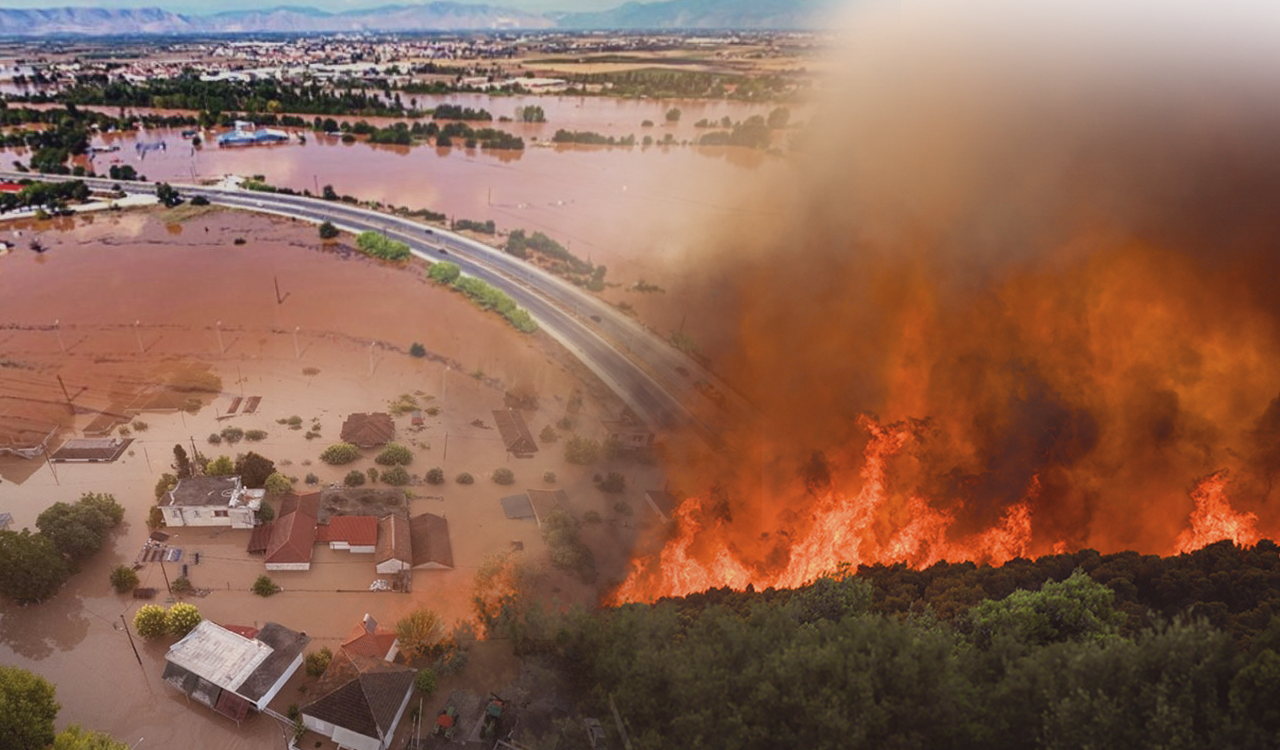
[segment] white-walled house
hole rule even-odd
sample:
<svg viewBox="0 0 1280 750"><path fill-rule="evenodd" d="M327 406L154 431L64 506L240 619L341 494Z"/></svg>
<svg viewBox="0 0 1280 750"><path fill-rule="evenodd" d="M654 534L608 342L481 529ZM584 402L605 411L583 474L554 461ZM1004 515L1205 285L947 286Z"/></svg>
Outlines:
<svg viewBox="0 0 1280 750"><path fill-rule="evenodd" d="M375 554L375 569L380 574L392 574L412 568L413 562L409 520L405 517L392 514L382 518L379 522L377 543Z"/></svg>
<svg viewBox="0 0 1280 750"><path fill-rule="evenodd" d="M168 649L163 679L191 699L239 722L244 719L250 709L262 711L303 663L303 651L311 640L308 636L273 622L268 622L250 637L206 620Z"/></svg>
<svg viewBox="0 0 1280 750"><path fill-rule="evenodd" d="M390 745L412 695L416 670L377 658L352 653L341 647L333 656L327 669L312 693L318 697L301 709L302 722L307 729L329 738L345 750L386 750Z"/></svg>
<svg viewBox="0 0 1280 750"><path fill-rule="evenodd" d="M239 529L253 528L255 521L255 512L261 503L260 499L250 498L243 487L239 476L202 476L181 479L174 488L163 497L159 506L167 526L226 526Z"/></svg>

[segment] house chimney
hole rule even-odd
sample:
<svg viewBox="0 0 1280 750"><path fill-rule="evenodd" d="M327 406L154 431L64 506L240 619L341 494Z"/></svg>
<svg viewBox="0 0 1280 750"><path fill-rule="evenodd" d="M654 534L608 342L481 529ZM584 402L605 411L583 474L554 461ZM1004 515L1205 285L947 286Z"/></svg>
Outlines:
<svg viewBox="0 0 1280 750"><path fill-rule="evenodd" d="M377 630L377 622L372 618L370 614L366 613L363 619L363 623L368 634L375 634Z"/></svg>

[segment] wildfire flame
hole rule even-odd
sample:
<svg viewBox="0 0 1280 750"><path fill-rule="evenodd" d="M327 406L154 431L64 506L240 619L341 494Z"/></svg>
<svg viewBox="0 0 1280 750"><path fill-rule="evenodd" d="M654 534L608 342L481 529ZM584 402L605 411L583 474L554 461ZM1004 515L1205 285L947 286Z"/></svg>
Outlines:
<svg viewBox="0 0 1280 750"><path fill-rule="evenodd" d="M807 530L783 529L782 536L792 540L786 562L778 566L753 562L736 547L731 519L726 518L714 491L685 500L675 513L673 535L656 555L637 558L628 577L609 597L610 603L651 602L663 597L677 597L714 588L795 588L846 565L854 568L866 564L906 564L920 570L941 561L970 561L998 566L1032 552L1033 506L1041 490L1040 477L1034 476L1022 500L1008 507L993 527L952 540L948 535L956 520L955 513L939 509L917 494L905 499L897 511L890 508L896 501L889 486L887 462L913 441L912 432L903 424L882 425L864 415L859 422L872 436L865 449L858 491L848 495L831 488L816 500ZM1225 470L1202 480L1191 494L1196 506L1187 529L1177 538L1176 553L1190 552L1226 538L1244 546L1258 542L1257 515L1232 509L1226 495L1228 482ZM887 517L904 519L880 543L876 528ZM1064 553L1068 546L1060 539L1042 552Z"/></svg>

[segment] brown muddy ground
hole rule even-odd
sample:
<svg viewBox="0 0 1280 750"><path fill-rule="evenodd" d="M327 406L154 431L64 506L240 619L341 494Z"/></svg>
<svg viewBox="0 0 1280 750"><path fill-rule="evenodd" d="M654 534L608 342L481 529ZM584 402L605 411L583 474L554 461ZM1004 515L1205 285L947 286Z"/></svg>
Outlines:
<svg viewBox="0 0 1280 750"><path fill-rule="evenodd" d="M545 561L545 550L534 522L506 520L496 499L527 487L543 487L543 472L554 471L576 514L595 509L605 522L585 527L584 538L594 548L601 573L596 589L556 572L548 575L544 593L547 604L592 603L599 589L621 574L645 511L642 490L663 484L660 469L630 464L607 467L626 472L628 515L592 486L589 470L564 464L558 444L530 459L513 459L503 451L495 430L471 425L477 418L492 426L491 410L501 407L506 388L536 390L542 408L527 415L534 431L559 418L573 389L583 386L576 369L544 335L524 336L424 280L421 267L389 267L320 243L310 225L234 212L199 212L178 223L179 213L137 211L49 224L1 225L0 240L22 231L18 250L0 258L0 352L21 366L6 369L3 389L37 388L59 373L86 406L114 383L148 384L175 366L206 367L221 377L222 388L199 413L148 413L127 454L112 464L48 464L0 458L0 509L14 514L17 527L32 526L42 508L90 492L111 492L128 510L120 531L53 600L34 607L0 606L0 661L34 670L57 683L61 726L78 722L132 743L143 737L148 745L238 749L285 746L275 721L257 716L239 727L159 683L166 643L140 644L140 668L120 627L120 615L130 618L138 602L112 593L106 580L112 566L133 562L148 532L144 522L156 481L180 441L212 455L257 450L300 479L312 471L325 483L373 466L371 454L346 467L328 467L316 459L325 445L336 440L346 413L384 409L387 401L407 392L442 411L415 433L405 417L397 418L398 436L414 448L413 474L441 465L450 479L443 487L415 486L409 511L444 513L450 522L455 570L414 572L412 594L370 593L367 587L376 577L370 557L316 548L311 571L272 574L285 592L266 600L248 593L262 562L245 554L249 531L177 528L172 542L184 550L181 563L143 566L143 585L160 588L187 563L190 580L210 594L193 600L206 617L222 623L250 625L274 620L309 633L317 646L336 646L366 611L388 625L417 606L431 606L450 622L468 617L471 575L484 557L520 541L534 560ZM263 442L212 447L204 438L228 425L268 432ZM235 396L263 396L258 413L219 420ZM589 396L581 423L588 432L614 405ZM308 700L300 677L273 704L279 710ZM500 465L516 471L514 487L498 487L487 476ZM50 250L39 255L24 248L33 231ZM486 684L512 671L499 655ZM301 415L305 430L291 431L276 420ZM404 352L416 340L432 355L416 360ZM475 485L457 485L452 478L464 470L477 476ZM303 433L315 419L323 437L307 442ZM88 412L72 420L78 430L94 417ZM284 302L277 301L273 278L278 279Z"/></svg>

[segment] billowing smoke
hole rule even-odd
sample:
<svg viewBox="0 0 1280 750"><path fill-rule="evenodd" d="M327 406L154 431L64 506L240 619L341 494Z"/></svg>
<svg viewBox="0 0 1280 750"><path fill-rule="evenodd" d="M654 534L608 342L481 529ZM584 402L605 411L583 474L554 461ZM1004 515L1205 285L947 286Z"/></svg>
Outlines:
<svg viewBox="0 0 1280 750"><path fill-rule="evenodd" d="M754 457L696 455L676 471L677 484L695 494L714 484L717 494L682 521L690 558L729 555L758 585L787 562L829 507L867 492L869 442L879 425L905 431L900 447L885 452L884 488L845 548L850 562L903 561L919 564L960 554L979 536L1027 510L1030 530L1015 554L1084 548L1170 553L1189 522L1197 483L1224 470L1231 507L1254 514L1263 535L1280 529L1274 485L1280 465L1280 104L1275 88L1280 58L1264 30L1277 28L1277 12L1238 3L950 3L862 15L802 142L793 181L769 185L759 199L758 220L712 231L710 258L692 276L707 283L693 295L707 306L694 331L712 363L763 415L740 425L735 444L756 446ZM894 540L939 514L949 520L932 556Z"/></svg>

